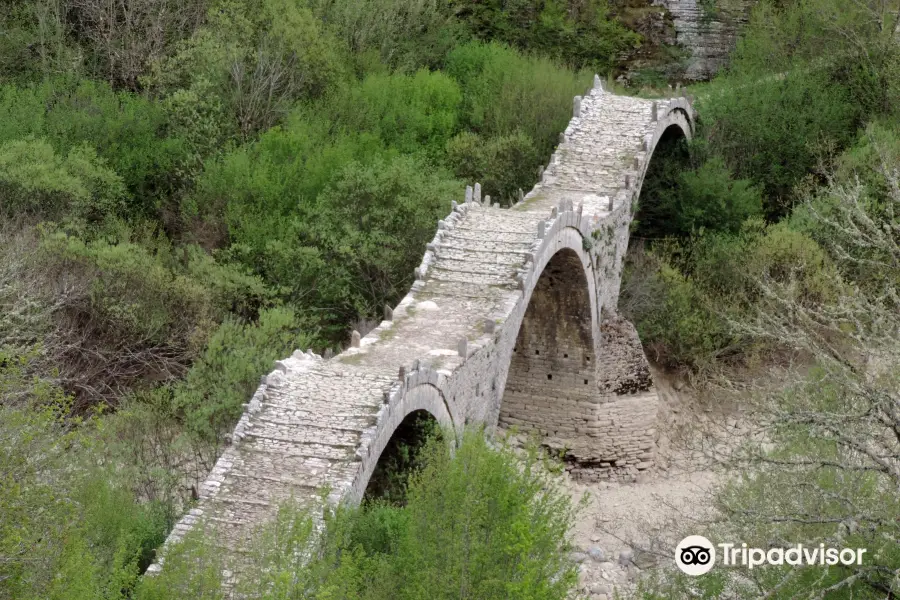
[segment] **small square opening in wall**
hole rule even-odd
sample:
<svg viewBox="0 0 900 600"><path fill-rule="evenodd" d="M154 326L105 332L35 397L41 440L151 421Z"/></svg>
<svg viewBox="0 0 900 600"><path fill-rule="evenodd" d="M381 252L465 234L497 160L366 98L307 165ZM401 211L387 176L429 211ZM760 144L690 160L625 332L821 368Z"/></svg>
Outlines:
<svg viewBox="0 0 900 600"><path fill-rule="evenodd" d="M564 353L564 358L568 358L570 356L566 353Z"/></svg>
<svg viewBox="0 0 900 600"><path fill-rule="evenodd" d="M590 356L586 356L585 358L587 362L590 362L591 358Z"/></svg>
<svg viewBox="0 0 900 600"><path fill-rule="evenodd" d="M540 351L536 349L535 351L535 355L539 355L540 353Z"/></svg>
<svg viewBox="0 0 900 600"><path fill-rule="evenodd" d="M588 379L584 379L584 384L587 385L588 383Z"/></svg>
<svg viewBox="0 0 900 600"><path fill-rule="evenodd" d="M552 380L552 374L547 374L547 378L548 380Z"/></svg>

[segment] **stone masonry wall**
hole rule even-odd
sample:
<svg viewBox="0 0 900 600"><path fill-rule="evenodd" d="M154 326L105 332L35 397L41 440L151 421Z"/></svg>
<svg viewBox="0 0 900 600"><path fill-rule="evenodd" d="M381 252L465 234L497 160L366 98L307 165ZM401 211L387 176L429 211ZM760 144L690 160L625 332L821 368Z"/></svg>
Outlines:
<svg viewBox="0 0 900 600"><path fill-rule="evenodd" d="M570 440L582 435L591 424L594 417L593 405L596 397L595 361L588 287L581 262L572 251L563 250L556 254L545 268L533 292L514 346L500 414L500 425L517 426L524 431L537 431L541 436Z"/></svg>

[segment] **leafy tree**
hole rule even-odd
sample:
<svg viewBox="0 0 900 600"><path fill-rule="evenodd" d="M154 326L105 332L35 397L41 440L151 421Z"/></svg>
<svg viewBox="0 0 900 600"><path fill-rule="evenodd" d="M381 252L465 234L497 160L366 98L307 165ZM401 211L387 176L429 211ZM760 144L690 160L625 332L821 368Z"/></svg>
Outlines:
<svg viewBox="0 0 900 600"><path fill-rule="evenodd" d="M299 99L319 96L341 75L342 68L334 39L326 31L323 23L304 5L287 0L220 0L210 9L206 24L195 31L192 37L179 45L176 52L155 62L146 84L163 92L174 93L185 90L170 105L178 122L184 122L187 112L195 111L214 121L222 119L220 136L234 132L247 139L276 124ZM200 148L201 155L209 151Z"/></svg>
<svg viewBox="0 0 900 600"><path fill-rule="evenodd" d="M641 37L610 17L609 5L606 0L590 0L586 2L574 2L563 0L520 0L513 2L494 0L479 2L468 0L453 0L454 9L459 18L470 28L478 39L503 42L526 51L535 51L554 58L576 68L589 67L605 72L613 67L621 53L630 47L637 46Z"/></svg>
<svg viewBox="0 0 900 600"><path fill-rule="evenodd" d="M511 203L517 200L517 190L530 187L536 177L534 165L539 162L534 143L528 135L519 130L511 134L492 137L485 140L478 135L470 132L462 132L449 141L446 146L447 160L457 177L468 182L476 181L481 183L483 192L496 200Z"/></svg>
<svg viewBox="0 0 900 600"><path fill-rule="evenodd" d="M494 43L488 44L474 42L455 48L447 58L446 71L459 82L463 92L463 125L486 139L496 136L513 136L524 133L534 143L533 160L548 156L558 142L558 135L570 121L572 97L585 91L590 86L590 73L560 68L548 59L521 55L509 47ZM526 180L518 186L527 189L532 181Z"/></svg>
<svg viewBox="0 0 900 600"><path fill-rule="evenodd" d="M0 145L0 208L7 216L29 214L45 217L73 217L95 222L122 212L125 188L120 177L108 168L91 147L85 146L73 148L64 158L57 156L53 149L46 141L30 139L20 141L8 142Z"/></svg>

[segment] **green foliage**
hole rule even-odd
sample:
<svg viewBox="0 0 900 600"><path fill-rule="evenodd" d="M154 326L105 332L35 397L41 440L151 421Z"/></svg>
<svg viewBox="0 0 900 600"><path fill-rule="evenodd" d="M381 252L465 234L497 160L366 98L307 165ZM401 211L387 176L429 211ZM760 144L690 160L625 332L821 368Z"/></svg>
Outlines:
<svg viewBox="0 0 900 600"><path fill-rule="evenodd" d="M13 0L5 0L0 11L0 30L4 31L0 39L0 84L14 81L22 83L37 80L46 75L63 73L79 68L83 58L78 49L66 38L65 7L58 2L45 0L29 2L17 2Z"/></svg>
<svg viewBox="0 0 900 600"><path fill-rule="evenodd" d="M699 106L713 151L721 156L737 177L750 180L762 188L766 199L766 213L771 218L779 218L789 211L792 202L791 191L817 164L822 152L832 147L843 147L852 140L861 117L859 107L845 89L832 84L821 71L811 70L805 72L797 70L786 74L783 78L755 79L731 77L716 83L717 87Z"/></svg>
<svg viewBox="0 0 900 600"><path fill-rule="evenodd" d="M88 146L75 147L64 157L58 156L47 141L27 139L0 144L0 207L7 216L30 214L45 217L69 216L90 221L97 221L121 211L125 189L120 177L105 166L104 161L98 158L94 149Z"/></svg>
<svg viewBox="0 0 900 600"><path fill-rule="evenodd" d="M0 598L94 599L118 599L135 585L140 568L147 566L153 549L163 540L167 525L151 507L140 506L128 492L117 485L113 471L95 466L90 459L93 445L89 424L82 424L77 431L69 429L59 416L66 411L66 401L57 388L35 389L35 405L22 408L0 407L0 512ZM18 375L5 359L0 364L0 383Z"/></svg>
<svg viewBox="0 0 900 600"><path fill-rule="evenodd" d="M473 430L466 433L453 457L445 444L434 442L424 450L426 467L412 478L408 496L409 527L401 545L405 576L403 597L414 598L566 598L575 580L575 572L562 551L566 545L566 535L574 517L569 501L542 473L537 456L532 454L521 463L509 449L498 451L491 449L481 431Z"/></svg>
<svg viewBox="0 0 900 600"><path fill-rule="evenodd" d="M566 126L571 116L572 97L585 91L590 85L590 73L561 68L548 59L524 56L508 47L498 44L469 43L453 50L447 58L446 71L458 81L463 91L463 124L487 139L496 136L514 135L520 132L530 138L535 146L535 159L548 156L558 141L558 135Z"/></svg>
<svg viewBox="0 0 900 600"><path fill-rule="evenodd" d="M891 199L896 192L896 169L900 161L900 136L894 126L887 126L876 123L869 126L856 144L835 159L835 172L830 186L825 189L810 189L805 192L805 202L792 213L790 220L791 227L815 239L819 244L830 250L839 243L843 250L831 252L840 258L839 266L842 276L870 294L891 294L900 282L891 266L895 262L892 253L872 244L854 241L852 236L859 231L858 226L847 228L833 226L846 220L846 211L856 206L866 215L864 228L869 236L897 230L898 219L895 203Z"/></svg>
<svg viewBox="0 0 900 600"><path fill-rule="evenodd" d="M732 57L731 71L735 74L761 78L777 73L818 71L832 86L839 88L852 99L861 115L868 117L892 113L897 107L897 86L900 82L898 63L900 51L894 38L898 15L876 0L866 0L849 4L840 0L801 0L787 3L769 0L756 5L746 34L742 39Z"/></svg>
<svg viewBox="0 0 900 600"><path fill-rule="evenodd" d="M327 283L322 270L317 291L321 296L317 304L336 307L345 315L373 315L386 299L400 298L411 280L413 271L421 259L422 248L433 233L437 219L449 212L450 199L460 195L461 185L443 172L425 168L422 162L413 157L400 157L388 162L377 161L368 165L357 162L349 163L315 201L317 218L296 223L300 237L319 249L329 276Z"/></svg>
<svg viewBox="0 0 900 600"><path fill-rule="evenodd" d="M729 70L715 80L708 93L697 101L705 133L715 154L721 156L737 177L749 179L763 188L767 216L772 219L784 217L795 202L792 189L817 168L855 140L859 126L871 119L895 113L900 74L900 50L891 37L896 25L896 13L883 10L878 3L865 1L850 5L836 0L803 0L789 3L761 2L756 8L747 31L734 54Z"/></svg>
<svg viewBox="0 0 900 600"><path fill-rule="evenodd" d="M288 504L258 538L250 551L250 563L243 565L240 592L246 598L283 599L301 597L368 600L465 598L490 600L494 598L567 599L576 581L576 570L566 557L567 537L575 516L568 496L552 484L535 453L520 458L508 447L493 448L480 430L469 430L453 454L445 440L435 437L423 449L423 465L410 479L408 503L404 508L375 504L362 509L341 508L325 514L321 537L314 536L310 515ZM196 536L167 556L162 577L145 579L137 598L157 600L180 598L218 599L209 578L221 566L211 549L202 547L203 532L195 532Z"/></svg>
<svg viewBox="0 0 900 600"><path fill-rule="evenodd" d="M79 238L60 232L47 234L43 244L41 260L45 268L53 273L65 271L76 277L80 275L86 280L85 291L88 306L78 306L77 310L87 310L94 314L93 322L109 329L108 334L120 340L131 340L153 344L170 343L179 348L196 350L198 343L202 343L202 332L210 328L215 318L205 288L194 279L173 273L162 260L152 254L147 247L132 242L110 243L104 240L86 242Z"/></svg>
<svg viewBox="0 0 900 600"><path fill-rule="evenodd" d="M258 310L271 302L271 294L260 281L234 266L215 262L198 249L183 248L179 258L167 240L127 228L90 241L48 226L42 237L31 242L28 257L18 268L28 275L23 291L10 295L10 313L26 315L35 311L35 318L18 319L19 324L33 323L17 332L23 339L42 339L46 367L57 369L62 386L76 394L77 408L81 410L99 403L115 405L126 392L183 376L191 362L203 351L207 338L231 310L253 318Z"/></svg>
<svg viewBox="0 0 900 600"><path fill-rule="evenodd" d="M448 211L451 198L460 196L460 185L441 170L430 168L417 156L396 156L369 133L339 137L323 146L321 137L309 135L322 125L298 117L289 129L268 131L254 148L237 151L207 170L198 195L203 212L224 210L231 244L228 253L278 288L285 298L301 307L328 307L328 313L320 315L324 321L340 318L341 322L374 313L388 298L399 298L421 257L422 248L433 232L436 221ZM219 210L210 205L224 200L227 204Z"/></svg>
<svg viewBox="0 0 900 600"><path fill-rule="evenodd" d="M389 502L399 506L405 504L409 477L422 466L421 449L431 437L443 438L436 419L424 410L418 410L409 414L396 429L387 445L383 450L369 481L364 497L365 502Z"/></svg>
<svg viewBox="0 0 900 600"><path fill-rule="evenodd" d="M230 319L225 320L210 337L202 354L193 364L183 380L173 387L171 403L181 415L187 430L205 441L218 443L224 433L232 428L243 411L242 405L252 396L259 382L259 377L270 369L275 360L288 356L299 348L309 347L314 335L304 330L303 324L290 309L277 308L261 311L258 322L249 324Z"/></svg>
<svg viewBox="0 0 900 600"><path fill-rule="evenodd" d="M720 158L713 158L695 170L683 173L680 179L679 197L677 201L677 225L682 232L704 229L736 232L748 218L762 216L762 201L760 193L747 179L734 179L728 169Z"/></svg>
<svg viewBox="0 0 900 600"><path fill-rule="evenodd" d="M479 39L502 42L521 49L552 57L577 68L588 67L605 72L612 68L623 51L639 45L640 37L609 16L609 6L606 0L590 0L586 2L571 2L564 0L525 0L516 2L453 0L452 4L456 13Z"/></svg>
<svg viewBox="0 0 900 600"><path fill-rule="evenodd" d="M460 26L446 3L435 0L362 0L354 2L343 2L339 0L308 0L309 5L317 16L332 27L336 35L342 42L358 72L383 68L410 71L423 66L431 68L438 67L446 54L455 44L462 33Z"/></svg>
<svg viewBox="0 0 900 600"><path fill-rule="evenodd" d="M517 189L526 189L530 187L535 178L533 166L540 162L532 139L520 130L511 134L495 136L484 140L479 135L469 132L463 132L448 141L446 148L447 161L458 178L468 182L476 181L481 183L483 193L498 201L513 202L517 199Z"/></svg>
<svg viewBox="0 0 900 600"><path fill-rule="evenodd" d="M0 144L20 140L32 136L46 141L58 155L67 155L76 150L84 157L81 162L94 160L82 148L89 145L105 163L106 167L120 176L129 193L127 208L131 215L152 215L164 195L172 192L179 181L172 176L183 158L181 141L165 135L166 118L160 107L144 98L124 92L113 92L106 84L83 80L52 79L39 84L20 87L10 85L0 86Z"/></svg>
<svg viewBox="0 0 900 600"><path fill-rule="evenodd" d="M176 96L167 103L174 120L189 131L187 117L195 113L203 116L207 127L222 140L239 133L245 140L277 123L299 99L318 96L341 75L343 69L334 38L328 34L322 22L304 5L287 0L222 0L211 6L206 24L195 32L191 38L180 44L172 56L156 62L146 81L147 85ZM193 139L195 152L202 156L211 152L217 140Z"/></svg>
<svg viewBox="0 0 900 600"><path fill-rule="evenodd" d="M310 107L311 118L329 119L331 130L346 135L362 132L370 133L381 139L386 146L404 153L424 152L435 157L439 155L445 143L456 130L462 94L456 82L442 72L431 72L423 69L412 74L370 75L361 82L335 91L329 98Z"/></svg>
<svg viewBox="0 0 900 600"><path fill-rule="evenodd" d="M709 156L708 148L703 142L687 143L680 133L673 133L671 127L664 135L655 149L652 161L645 175L635 221L632 226L638 238L657 239L672 236L682 237L701 230L737 232L746 219L762 215L762 197L759 189L746 179L735 179L720 156Z"/></svg>
<svg viewBox="0 0 900 600"><path fill-rule="evenodd" d="M717 312L711 301L694 281L657 257L632 254L623 276L623 307L628 317L634 321L643 344L654 361L670 367L685 367L700 370L710 365L715 359L717 352L730 346L733 339L726 322Z"/></svg>
<svg viewBox="0 0 900 600"><path fill-rule="evenodd" d="M760 346L758 340L734 330L733 323L746 318L755 311L763 294L759 282L786 287L791 300L803 306L814 306L835 302L842 287L836 267L823 248L807 235L782 223L767 226L759 219L748 219L737 233L708 231L682 241L657 244L652 250L632 249L624 277L622 306L635 322L643 342L656 360L671 366L702 370L726 361L747 362L770 347Z"/></svg>

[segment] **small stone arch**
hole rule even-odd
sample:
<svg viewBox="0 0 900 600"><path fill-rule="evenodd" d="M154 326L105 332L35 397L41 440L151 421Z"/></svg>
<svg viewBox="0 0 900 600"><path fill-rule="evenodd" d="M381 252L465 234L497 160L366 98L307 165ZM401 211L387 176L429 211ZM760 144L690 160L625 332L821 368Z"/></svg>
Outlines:
<svg viewBox="0 0 900 600"><path fill-rule="evenodd" d="M407 390L400 399L385 406L384 413L368 435L369 439L365 453L362 453L362 462L349 492L345 497L345 501L352 505L359 504L362 500L378 461L397 429L410 414L419 411L424 411L434 417L438 424L447 431L458 432L442 392L437 385L429 383L421 383Z"/></svg>

